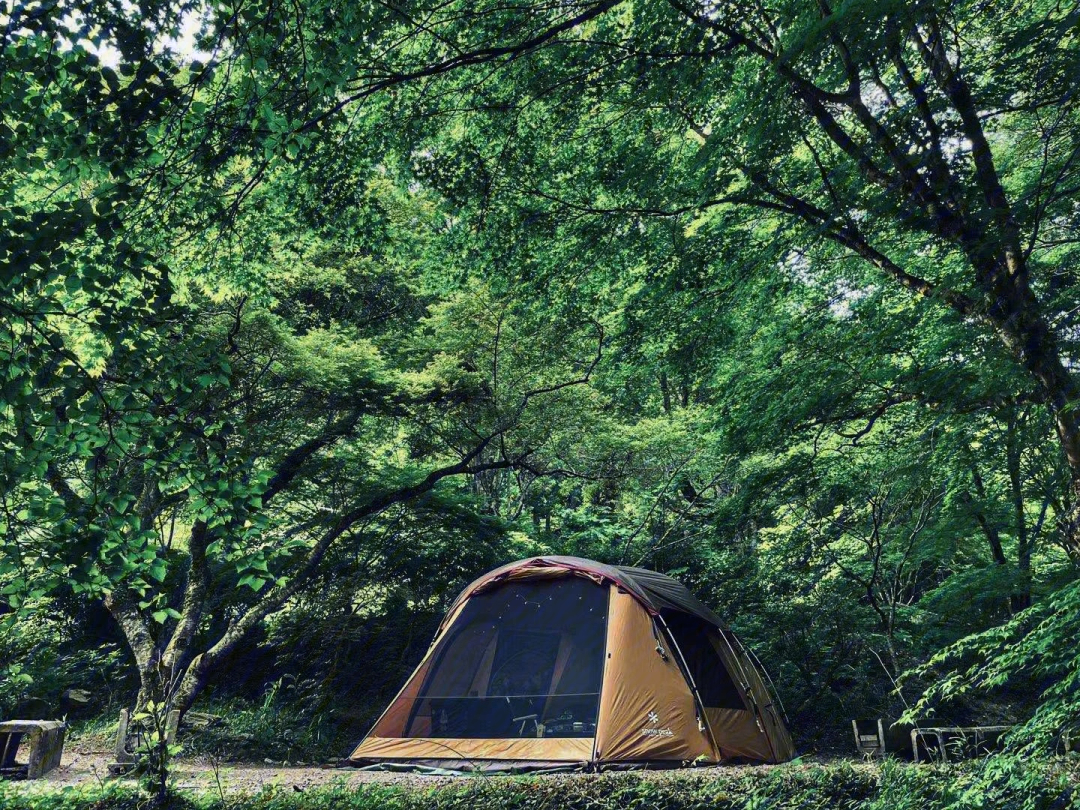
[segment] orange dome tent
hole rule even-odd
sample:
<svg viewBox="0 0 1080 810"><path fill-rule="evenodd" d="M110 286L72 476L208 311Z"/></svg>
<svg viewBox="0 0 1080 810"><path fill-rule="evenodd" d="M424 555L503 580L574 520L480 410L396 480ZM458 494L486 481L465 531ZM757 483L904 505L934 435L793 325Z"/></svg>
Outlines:
<svg viewBox="0 0 1080 810"><path fill-rule="evenodd" d="M469 585L453 603L424 659L367 736L349 757L353 765L401 764L463 770L512 770L713 764L729 759L779 763L793 757L793 744L776 703L749 651L718 617L676 580L646 569L607 565L575 557L546 556L517 561L490 572Z"/></svg>

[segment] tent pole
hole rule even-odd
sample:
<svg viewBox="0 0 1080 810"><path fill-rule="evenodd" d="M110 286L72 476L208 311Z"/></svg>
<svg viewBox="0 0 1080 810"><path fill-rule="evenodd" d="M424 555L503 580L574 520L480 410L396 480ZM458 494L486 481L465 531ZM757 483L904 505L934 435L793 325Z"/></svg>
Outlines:
<svg viewBox="0 0 1080 810"><path fill-rule="evenodd" d="M654 620L654 632L655 630L655 620L659 620L667 636L670 646L676 651L681 669L690 687L703 725L719 760L722 756L720 747L718 745L696 683L674 636L661 615L657 614Z"/></svg>
<svg viewBox="0 0 1080 810"><path fill-rule="evenodd" d="M754 653L752 649L746 646L738 636L735 636L741 650L743 650L756 666L765 676L767 680L771 695L780 707L785 723L790 726L790 721L778 690L769 672L763 665L758 656Z"/></svg>
<svg viewBox="0 0 1080 810"><path fill-rule="evenodd" d="M743 666L740 656L736 651L728 637L729 632L734 638L742 650L743 646L737 635L732 631L718 628L719 634L724 641L730 653L735 664L739 669L745 695L750 702L757 722L767 741L775 759L779 759L779 752L770 732L769 728L762 711L753 692L753 688ZM772 699L766 688L767 696Z"/></svg>
<svg viewBox="0 0 1080 810"><path fill-rule="evenodd" d="M603 658L600 687L600 693L597 700L597 707L596 726L593 737L592 755L588 768L594 768L596 772L600 772L599 754L603 752L598 751L601 725L601 717L600 713L608 675L608 663L611 657L610 636L613 631L612 614L612 596L617 592L615 584L609 584L607 588L607 599L605 609L604 657Z"/></svg>

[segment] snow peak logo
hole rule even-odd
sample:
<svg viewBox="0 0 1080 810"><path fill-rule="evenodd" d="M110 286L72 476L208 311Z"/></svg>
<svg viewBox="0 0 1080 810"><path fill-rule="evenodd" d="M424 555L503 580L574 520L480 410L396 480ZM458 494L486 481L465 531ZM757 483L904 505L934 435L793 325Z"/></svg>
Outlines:
<svg viewBox="0 0 1080 810"><path fill-rule="evenodd" d="M656 711L650 711L647 717L648 725L641 729L641 735L648 737L674 737L672 729L665 727L658 727L661 719Z"/></svg>

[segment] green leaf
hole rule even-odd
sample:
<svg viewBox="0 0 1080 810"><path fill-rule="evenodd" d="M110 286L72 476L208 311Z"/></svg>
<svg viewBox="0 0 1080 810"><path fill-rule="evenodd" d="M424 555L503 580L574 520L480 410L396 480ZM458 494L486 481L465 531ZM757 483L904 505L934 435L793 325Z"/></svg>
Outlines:
<svg viewBox="0 0 1080 810"><path fill-rule="evenodd" d="M252 591L256 592L260 591L267 581L253 574L249 574L240 578L237 584L240 586L246 586L250 587Z"/></svg>

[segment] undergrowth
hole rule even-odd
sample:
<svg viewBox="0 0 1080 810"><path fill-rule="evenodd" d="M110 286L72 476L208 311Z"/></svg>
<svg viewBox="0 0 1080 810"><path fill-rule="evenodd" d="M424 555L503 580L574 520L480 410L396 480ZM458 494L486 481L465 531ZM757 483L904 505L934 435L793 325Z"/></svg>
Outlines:
<svg viewBox="0 0 1080 810"><path fill-rule="evenodd" d="M203 701L186 718L180 729L181 756L203 756L226 762L261 761L265 759L295 765L338 762L363 736L363 730L342 727L325 714L309 711L290 700L291 694L282 695L281 679L269 688L261 700L255 702L234 698L224 701ZM118 712L79 719L68 722L68 742L81 742L105 749L112 749L118 728ZM197 724L197 728L190 727L193 719Z"/></svg>
<svg viewBox="0 0 1080 810"><path fill-rule="evenodd" d="M522 777L476 777L411 786L373 784L348 786L343 782L299 792L292 787L268 786L253 794L209 791L194 795L186 791L170 795L167 810L476 810L1074 810L1080 806L1077 790L1080 768L1075 760L1043 760L1028 763L1014 757L999 756L968 764L945 766L913 766L890 762L879 766L856 764L800 765L727 771L720 769L647 775L627 773L600 776ZM0 807L22 810L145 810L150 801L129 787L107 784L83 788L50 789L47 785L0 785Z"/></svg>
<svg viewBox="0 0 1080 810"><path fill-rule="evenodd" d="M236 699L221 703L207 703L200 706L200 711L222 718L221 722L200 729L194 733L188 733L182 729L181 738L185 754L210 756L226 761L244 761L268 759L291 764L307 764L337 761L358 742L362 734L347 735L324 715L296 709L294 705L280 699L276 684L258 704Z"/></svg>

